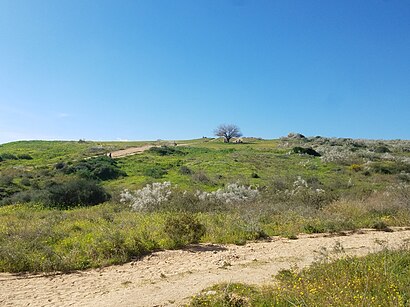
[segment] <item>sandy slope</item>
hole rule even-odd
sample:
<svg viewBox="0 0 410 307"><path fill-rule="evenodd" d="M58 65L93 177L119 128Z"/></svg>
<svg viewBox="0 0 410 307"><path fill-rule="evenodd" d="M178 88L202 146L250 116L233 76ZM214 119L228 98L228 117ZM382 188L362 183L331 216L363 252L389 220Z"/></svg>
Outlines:
<svg viewBox="0 0 410 307"><path fill-rule="evenodd" d="M142 146L136 147L131 147L121 150L111 152L112 159L113 158L119 158L132 155L143 153L145 151L153 147L160 147L160 145L146 145ZM187 146L187 144L178 144L177 146ZM176 146L172 143L171 142L169 146Z"/></svg>
<svg viewBox="0 0 410 307"><path fill-rule="evenodd" d="M112 158L118 158L127 156L141 153L155 146L153 145L143 145L145 146L135 147L131 147L126 149L115 151L111 153Z"/></svg>
<svg viewBox="0 0 410 307"><path fill-rule="evenodd" d="M47 276L0 274L0 306L166 306L170 305L177 306L187 302L187 298L216 283L223 282L240 282L259 284L271 281L273 275L281 269L296 265L301 268L307 266L319 257L324 248L331 251L338 241L343 246L346 253L353 255L362 255L379 250L384 246L395 248L410 240L410 230L402 230L391 233L368 230L346 236L331 237L324 235L302 235L296 240L274 238L269 242L250 243L244 246L226 245L196 245L184 250L156 252L138 261L119 266L70 274ZM379 241L386 241L382 246Z"/></svg>

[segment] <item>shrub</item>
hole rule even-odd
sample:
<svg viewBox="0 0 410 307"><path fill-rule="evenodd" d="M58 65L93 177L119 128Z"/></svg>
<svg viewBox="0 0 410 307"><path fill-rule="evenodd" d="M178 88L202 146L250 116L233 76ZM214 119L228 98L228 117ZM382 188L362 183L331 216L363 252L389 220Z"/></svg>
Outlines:
<svg viewBox="0 0 410 307"><path fill-rule="evenodd" d="M285 179L280 180L278 179L271 184L271 186L266 188L263 195L268 198L271 202L295 208L295 204L299 209L303 208L320 209L338 198L337 193L322 189L322 185L318 179L314 177L307 180L305 180L299 175L293 183L286 182Z"/></svg>
<svg viewBox="0 0 410 307"><path fill-rule="evenodd" d="M33 189L28 189L30 190L19 191L15 190L0 201L0 205L4 205L19 204L32 202L45 203L49 200L48 199L49 195L47 191L43 190Z"/></svg>
<svg viewBox="0 0 410 307"><path fill-rule="evenodd" d="M65 168L66 166L67 165L63 162L59 162L55 164L55 169L60 170Z"/></svg>
<svg viewBox="0 0 410 307"><path fill-rule="evenodd" d="M48 206L60 209L66 209L78 206L90 206L105 202L112 197L100 186L94 182L82 179L74 179L67 182L53 185L47 188L48 196L45 202Z"/></svg>
<svg viewBox="0 0 410 307"><path fill-rule="evenodd" d="M388 162L380 163L372 163L371 166L371 171L372 169L375 173L386 174L400 174L401 172L405 172L410 173L410 164L392 162L390 161L386 161Z"/></svg>
<svg viewBox="0 0 410 307"><path fill-rule="evenodd" d="M18 159L16 155L8 153L4 153L0 155L3 161L4 160L16 160Z"/></svg>
<svg viewBox="0 0 410 307"><path fill-rule="evenodd" d="M19 158L17 159L26 160L31 160L33 159L32 156L31 156L28 154L21 154L17 156Z"/></svg>
<svg viewBox="0 0 410 307"><path fill-rule="evenodd" d="M387 223L383 221L378 221L374 223L373 228L379 231L392 232L393 230L387 226L389 225L385 224Z"/></svg>
<svg viewBox="0 0 410 307"><path fill-rule="evenodd" d="M0 174L0 186L9 186L13 184L14 177L11 175L4 175Z"/></svg>
<svg viewBox="0 0 410 307"><path fill-rule="evenodd" d="M71 166L69 166L63 162L58 162L55 166L56 169L61 171L66 174L75 173L83 178L97 180L109 180L116 179L122 176L128 175L118 167L115 160L105 156L100 157L96 157L89 159L80 161Z"/></svg>
<svg viewBox="0 0 410 307"><path fill-rule="evenodd" d="M251 175L251 178L260 178L260 177L257 173L253 172Z"/></svg>
<svg viewBox="0 0 410 307"><path fill-rule="evenodd" d="M362 159L359 159L358 155L353 153L348 147L344 146L336 146L332 147L328 146L320 146L317 150L321 155L321 160L326 163L333 162L351 165L351 164L356 163L358 163L358 161L362 162Z"/></svg>
<svg viewBox="0 0 410 307"><path fill-rule="evenodd" d="M146 176L153 177L151 178L159 179L163 177L163 176L167 174L167 170L159 166L154 166L149 168L148 168L144 170L143 174Z"/></svg>
<svg viewBox="0 0 410 307"><path fill-rule="evenodd" d="M179 172L182 174L187 175L191 175L193 173L191 169L186 166L181 166Z"/></svg>
<svg viewBox="0 0 410 307"><path fill-rule="evenodd" d="M410 173L402 172L401 173L397 175L398 179L402 180L401 181L409 183L410 181Z"/></svg>
<svg viewBox="0 0 410 307"><path fill-rule="evenodd" d="M405 183L401 183L399 184L394 186L390 188L390 193L387 193L387 196L392 196L393 202L395 202L404 206L405 207L410 209L410 185ZM392 202L391 200L388 202Z"/></svg>
<svg viewBox="0 0 410 307"><path fill-rule="evenodd" d="M201 171L197 172L192 175L192 179L195 181L206 184L210 184L211 183L211 179L209 178L205 172Z"/></svg>
<svg viewBox="0 0 410 307"><path fill-rule="evenodd" d="M358 164L352 164L350 167L351 170L357 172L361 171L362 170L362 166Z"/></svg>
<svg viewBox="0 0 410 307"><path fill-rule="evenodd" d="M220 202L228 204L239 203L239 202L250 201L254 200L259 195L259 191L250 187L246 187L242 185L238 185L237 183L232 183L223 188L216 191L210 192L203 192L197 191L197 196L199 200L203 201L216 202Z"/></svg>
<svg viewBox="0 0 410 307"><path fill-rule="evenodd" d="M126 174L113 165L100 165L95 168L92 172L93 177L95 177L101 180L106 180L115 179Z"/></svg>
<svg viewBox="0 0 410 307"><path fill-rule="evenodd" d="M30 186L31 184L30 179L26 177L22 178L20 183L24 186Z"/></svg>
<svg viewBox="0 0 410 307"><path fill-rule="evenodd" d="M172 193L171 188L171 182L164 182L162 183L155 183L147 185L143 188L134 192L130 192L129 190L124 190L121 194L121 202L129 204L133 210L138 211L151 211L158 210L164 202L168 201Z"/></svg>
<svg viewBox="0 0 410 307"><path fill-rule="evenodd" d="M379 146L374 149L374 152L379 153L389 153L390 151L388 147L381 145L383 146Z"/></svg>
<svg viewBox="0 0 410 307"><path fill-rule="evenodd" d="M309 148L298 147L294 147L293 150L294 153L301 154L306 154L308 155L320 157L321 156L318 152L313 149L309 147Z"/></svg>
<svg viewBox="0 0 410 307"><path fill-rule="evenodd" d="M159 147L151 147L148 151L148 152L160 155L160 156L175 155L182 155L185 153L180 150L176 148L167 146L163 146Z"/></svg>
<svg viewBox="0 0 410 307"><path fill-rule="evenodd" d="M205 226L198 222L198 221L194 215L190 213L181 213L174 215L169 215L166 220L164 227L164 231L167 235L171 241L171 248L178 248L186 245L192 243L198 243L201 238L205 233Z"/></svg>

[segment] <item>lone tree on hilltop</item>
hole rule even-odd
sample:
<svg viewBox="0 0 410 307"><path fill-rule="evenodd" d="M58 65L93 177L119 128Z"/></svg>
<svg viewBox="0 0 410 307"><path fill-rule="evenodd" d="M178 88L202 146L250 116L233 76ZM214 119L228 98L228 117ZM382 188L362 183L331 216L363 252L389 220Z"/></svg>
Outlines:
<svg viewBox="0 0 410 307"><path fill-rule="evenodd" d="M225 124L221 124L223 125L219 125L214 131L214 135L221 137L224 137L224 142L229 143L232 138L234 137L238 137L242 136L242 134L238 126L231 124L227 125Z"/></svg>

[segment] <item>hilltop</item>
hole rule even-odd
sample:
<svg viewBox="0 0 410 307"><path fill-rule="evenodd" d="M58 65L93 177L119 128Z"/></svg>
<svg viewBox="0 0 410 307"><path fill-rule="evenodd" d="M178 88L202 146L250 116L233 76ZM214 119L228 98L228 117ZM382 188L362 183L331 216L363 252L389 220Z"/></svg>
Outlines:
<svg viewBox="0 0 410 307"><path fill-rule="evenodd" d="M136 155L123 155L117 158L114 153L116 167L121 171L121 176L98 181L114 196L122 189L138 189L149 183L169 181L183 189L213 191L231 182L240 182L241 184L262 187L269 185L274 181L295 181L299 175L317 188L325 188L344 194L352 194L382 189L390 185L409 181L410 166L410 141L360 140L316 137L312 138L300 138L290 135L290 137L274 140L265 140L254 138L243 138L243 143L235 143L225 144L219 139L204 138L195 140L142 142L103 142L81 141L77 142L59 141L24 141L0 145L0 169L2 177L0 184L0 202L9 203L8 198L18 198L19 193L24 193L27 200L27 191L44 187L46 183L63 181L70 177L77 176L87 179L88 172L69 171L68 167L98 156L103 157L110 153L125 149L145 148ZM163 150L149 149L151 146L162 146ZM317 155L307 152L311 148Z"/></svg>

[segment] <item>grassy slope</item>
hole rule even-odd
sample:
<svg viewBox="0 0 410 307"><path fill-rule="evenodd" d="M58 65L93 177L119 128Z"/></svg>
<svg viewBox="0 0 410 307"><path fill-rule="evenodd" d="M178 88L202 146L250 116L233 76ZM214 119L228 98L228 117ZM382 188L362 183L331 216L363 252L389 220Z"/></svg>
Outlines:
<svg viewBox="0 0 410 307"><path fill-rule="evenodd" d="M389 207L390 200L376 199L364 202L360 200L368 191L385 188L400 181L397 174L381 174L376 172L366 175L364 167L355 172L349 163L324 162L319 158L289 153L294 145L308 145L294 140L289 143L279 140L252 140L244 144L225 144L218 140L200 139L179 142L187 145L176 148L183 153L163 156L148 152L118 159L118 164L129 176L102 183L115 195L124 188L140 188L147 183L168 180L186 190L214 190L230 182L239 181L244 184L270 187L275 180L285 178L292 183L298 175L310 180L311 184L348 196L360 196L354 201L341 201L316 211L307 206L294 209L291 204L285 205L267 202L256 205L241 207L229 212L196 212L193 218L205 226L206 232L200 240L206 242L243 243L247 240L259 238L261 234L295 237L300 232L337 231L384 224L401 226L408 225L410 211L401 206ZM156 248L175 248L181 244L169 237L164 226L173 222L168 220L169 212L137 213L117 204L104 204L100 206L63 211L17 205L0 208L0 271L39 271L80 269L124 262ZM21 179L24 174L34 172L42 179L43 170L54 176L54 164L61 161L68 162L128 147L145 145L149 142L60 142L28 141L0 145L0 153L32 155L33 160L7 160L0 163L1 178L9 176L14 184L22 186ZM161 179L145 175L150 168L163 168L168 172ZM192 174L181 174L180 167L185 166L192 170ZM398 156L407 156L408 152L392 152ZM254 172L260 178L252 178Z"/></svg>
<svg viewBox="0 0 410 307"><path fill-rule="evenodd" d="M0 163L0 170L3 170L8 167L18 165L36 167L47 166L62 161L71 161L106 153L110 151L122 149L134 146L142 146L148 142L93 142L55 141L20 141L0 145L0 155L3 153L8 153L17 155L22 154L29 154L34 159L30 160L21 160L17 161L13 160L7 160Z"/></svg>
<svg viewBox="0 0 410 307"><path fill-rule="evenodd" d="M217 140L200 139L177 142L188 145L180 148L186 155L160 156L148 153L126 157L118 159L119 165L129 175L124 178L106 183L106 187L116 190L124 188L138 188L149 182L162 181L170 181L184 189L214 190L226 183L237 181L247 184L263 186L269 184L272 178L283 177L291 179L301 176L306 179L314 178L330 188L336 190L346 190L350 177L357 190L367 189L373 190L395 181L393 176L382 176L375 174L370 177L366 176L361 172L355 172L347 165L340 165L333 163L324 163L318 158L294 154L288 154L293 145L286 147L278 140L262 140L252 139L248 144L225 144ZM143 145L150 142L88 142L84 143L59 141L24 141L0 145L0 153L25 154L32 156L33 160L7 160L0 163L0 170L3 174L11 169L22 168L26 170L43 168L51 169L54 164L61 161L68 162L129 147ZM154 167L165 169L167 174L160 178L155 178L145 175L145 170ZM184 165L200 176L188 176L180 173L179 168ZM261 178L252 178L252 174L256 174Z"/></svg>

